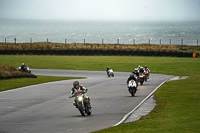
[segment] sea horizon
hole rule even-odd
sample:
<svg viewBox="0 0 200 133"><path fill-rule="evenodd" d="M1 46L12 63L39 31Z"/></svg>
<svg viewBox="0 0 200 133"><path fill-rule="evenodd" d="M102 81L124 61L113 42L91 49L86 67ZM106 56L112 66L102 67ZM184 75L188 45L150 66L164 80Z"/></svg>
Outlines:
<svg viewBox="0 0 200 133"><path fill-rule="evenodd" d="M20 43L30 42L30 40L33 42L46 42L48 37L48 42L65 43L83 43L97 43L101 44L102 42L106 44L136 44L149 43L149 39L151 44L171 44L196 45L200 37L200 24L198 20L196 21L141 21L116 21L84 20L75 20L39 19L41 20L33 19L0 19L0 42L5 42L6 37L6 42L14 42L14 38L16 38L17 42Z"/></svg>

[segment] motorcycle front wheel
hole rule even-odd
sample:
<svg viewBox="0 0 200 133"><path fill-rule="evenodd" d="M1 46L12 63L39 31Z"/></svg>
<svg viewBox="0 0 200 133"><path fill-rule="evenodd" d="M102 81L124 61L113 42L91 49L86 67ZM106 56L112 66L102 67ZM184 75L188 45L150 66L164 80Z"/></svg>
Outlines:
<svg viewBox="0 0 200 133"><path fill-rule="evenodd" d="M85 113L86 114L84 109L81 104L80 106L79 104L78 109L83 117L84 115L85 117Z"/></svg>

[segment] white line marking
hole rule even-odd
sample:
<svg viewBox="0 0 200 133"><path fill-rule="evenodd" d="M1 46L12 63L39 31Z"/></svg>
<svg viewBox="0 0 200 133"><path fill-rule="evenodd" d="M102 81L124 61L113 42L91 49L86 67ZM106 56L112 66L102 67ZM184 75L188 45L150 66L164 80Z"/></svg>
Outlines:
<svg viewBox="0 0 200 133"><path fill-rule="evenodd" d="M167 80L166 80L163 82L150 93L144 100L137 105L134 109L124 116L122 120L113 126L116 126L124 122L134 111L138 108L150 97L151 97L156 90L169 80L168 78Z"/></svg>

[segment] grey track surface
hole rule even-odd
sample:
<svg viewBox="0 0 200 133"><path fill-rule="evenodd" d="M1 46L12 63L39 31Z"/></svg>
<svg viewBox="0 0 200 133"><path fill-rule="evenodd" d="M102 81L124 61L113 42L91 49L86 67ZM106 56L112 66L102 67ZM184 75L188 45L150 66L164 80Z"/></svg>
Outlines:
<svg viewBox="0 0 200 133"><path fill-rule="evenodd" d="M83 77L87 77L87 79L79 79L80 83L89 89L88 90L87 95L91 98L91 102L93 106L92 111L93 111L91 116L81 116L78 110L72 105L73 99L69 99L69 94L72 87L72 82L75 80L66 80L36 85L20 88L15 89L10 91L0 92L0 133L34 133L38 132L43 133L66 133L70 132L77 133L86 133L106 128L113 126L117 123L129 112L135 107L150 93L161 83L165 80L174 77L170 75L154 74L150 74L150 79L141 86L139 84L138 90L135 97L131 97L128 91L125 83L130 73L126 72L114 72L115 76L114 78L108 78L105 71L86 71L41 69L31 69L32 73L39 75L64 76Z"/></svg>

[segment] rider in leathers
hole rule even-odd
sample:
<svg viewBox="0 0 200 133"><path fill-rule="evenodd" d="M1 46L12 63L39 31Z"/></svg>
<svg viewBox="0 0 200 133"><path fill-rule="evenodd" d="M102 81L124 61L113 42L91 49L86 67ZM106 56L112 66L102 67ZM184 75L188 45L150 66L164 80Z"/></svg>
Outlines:
<svg viewBox="0 0 200 133"><path fill-rule="evenodd" d="M136 75L138 78L139 76L139 71L136 67L135 69L132 73Z"/></svg>
<svg viewBox="0 0 200 133"><path fill-rule="evenodd" d="M145 73L146 71L150 72L150 71L147 67L145 64L144 69ZM147 78L149 79L149 74Z"/></svg>
<svg viewBox="0 0 200 133"><path fill-rule="evenodd" d="M140 67L139 72L140 73L144 73L144 71L143 67Z"/></svg>
<svg viewBox="0 0 200 133"><path fill-rule="evenodd" d="M84 100L85 98L87 102L88 100L90 107L92 107L90 103L90 99L85 93L86 93L88 89L83 86L84 85L79 85L79 82L78 81L74 81L73 84L73 89L72 87L71 92L69 97L72 98L75 92L80 91L78 90L82 90L84 92ZM74 100L73 105L76 106L76 102Z"/></svg>
<svg viewBox="0 0 200 133"><path fill-rule="evenodd" d="M128 84L130 80L134 80L136 83L138 87L138 81L136 77L135 77L133 73L131 73L129 78L127 79L126 83Z"/></svg>
<svg viewBox="0 0 200 133"><path fill-rule="evenodd" d="M107 72L111 69L107 66L106 70L107 74L108 76L109 74L109 72Z"/></svg>
<svg viewBox="0 0 200 133"><path fill-rule="evenodd" d="M25 63L22 63L21 70L24 71L26 70L26 67Z"/></svg>

